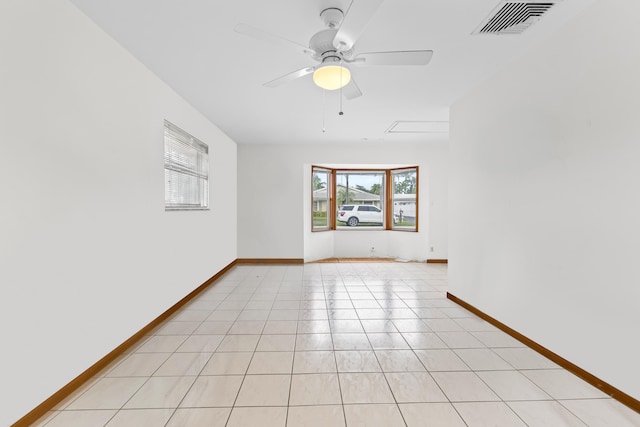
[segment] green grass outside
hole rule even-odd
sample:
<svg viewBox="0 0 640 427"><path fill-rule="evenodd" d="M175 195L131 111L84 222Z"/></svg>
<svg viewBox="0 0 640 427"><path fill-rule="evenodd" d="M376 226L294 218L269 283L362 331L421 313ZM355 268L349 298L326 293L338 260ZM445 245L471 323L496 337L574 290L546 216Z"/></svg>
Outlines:
<svg viewBox="0 0 640 427"><path fill-rule="evenodd" d="M317 214L326 212L314 212L313 221L313 226L328 226L327 215L322 216ZM402 227L405 226L412 227L416 225L411 222L404 221L402 222L398 222L393 225ZM359 223L358 226L379 226L379 223ZM337 226L339 227L343 226L348 228L346 222L337 221Z"/></svg>
<svg viewBox="0 0 640 427"><path fill-rule="evenodd" d="M411 222L398 222L394 225L399 226L415 226L415 224Z"/></svg>

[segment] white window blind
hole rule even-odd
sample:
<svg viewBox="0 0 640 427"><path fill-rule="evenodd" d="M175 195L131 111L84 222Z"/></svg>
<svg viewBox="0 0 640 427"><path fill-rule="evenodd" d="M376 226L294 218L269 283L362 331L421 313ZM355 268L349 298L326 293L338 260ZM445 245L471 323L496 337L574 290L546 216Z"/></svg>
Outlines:
<svg viewBox="0 0 640 427"><path fill-rule="evenodd" d="M209 169L208 158L208 146L204 143L166 120L164 125L165 157L165 210L205 210L209 208L208 173Z"/></svg>

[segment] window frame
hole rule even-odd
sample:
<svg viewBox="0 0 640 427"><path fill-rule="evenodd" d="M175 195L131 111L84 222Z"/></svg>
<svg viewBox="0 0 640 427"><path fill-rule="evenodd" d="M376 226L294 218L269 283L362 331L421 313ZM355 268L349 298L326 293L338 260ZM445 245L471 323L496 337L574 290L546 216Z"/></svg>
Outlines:
<svg viewBox="0 0 640 427"><path fill-rule="evenodd" d="M342 224L338 225L337 215L333 215L335 218L334 230L343 230L347 231L354 230L387 230L386 199L385 194L387 186L386 184L387 180L386 171L385 169L378 169L366 168L362 169L356 168L342 168L334 170L336 177L334 181L334 192L336 195L336 205L334 211L337 213L340 206L338 206L337 193L338 180L336 176L340 174L365 175L381 175L382 177L380 200L380 205L385 208L380 208L383 212L382 225L372 225L352 227ZM366 203L361 203L349 202L345 199L345 205L356 205L371 206Z"/></svg>
<svg viewBox="0 0 640 427"><path fill-rule="evenodd" d="M415 227L397 226L393 221L393 216L391 226L392 231L418 232L419 208L419 169L418 165L413 167L408 167L389 169L389 177L390 187L389 196L390 196L389 205L392 209L391 215L394 215L395 199L395 184L393 180L394 174L397 174L415 171L416 178L415 189Z"/></svg>
<svg viewBox="0 0 640 427"><path fill-rule="evenodd" d="M332 212L333 200L333 170L329 168L318 166L311 166L311 197L312 201L311 206L311 232L317 232L330 231L332 228L332 224L330 212ZM320 203L320 200L314 200L314 192L316 191L314 188L314 176L316 171L327 172L327 194L326 199L321 199L327 201L327 225L320 226L316 226L314 221L315 203Z"/></svg>
<svg viewBox="0 0 640 427"><path fill-rule="evenodd" d="M311 232L322 231L350 230L373 231L392 231L415 232L419 231L419 166L407 166L395 168L383 168L379 169L371 168L335 168L323 166L312 165L311 169L312 173L311 196ZM383 226L367 226L357 227L337 226L337 215L333 214L329 216L329 212L338 213L337 199L337 174L345 172L383 174L382 193L380 200L381 206L377 207L383 211ZM394 197L393 172L412 171L415 170L416 176L416 189L415 228L399 227L394 225L393 219L394 213ZM329 211L328 210L329 226L318 229L314 229L313 218L313 175L315 169L330 171ZM362 203L366 206L375 206L372 201L372 204ZM358 203L346 203L344 204L354 205Z"/></svg>
<svg viewBox="0 0 640 427"><path fill-rule="evenodd" d="M210 198L209 191L209 150L208 145L169 121L164 119L164 163L165 185L165 211L188 211L209 210L209 202ZM167 197L169 182L167 178L167 172L184 177L191 177L196 179L196 203L180 203ZM194 164L190 166L183 162L174 161L179 151L186 152Z"/></svg>

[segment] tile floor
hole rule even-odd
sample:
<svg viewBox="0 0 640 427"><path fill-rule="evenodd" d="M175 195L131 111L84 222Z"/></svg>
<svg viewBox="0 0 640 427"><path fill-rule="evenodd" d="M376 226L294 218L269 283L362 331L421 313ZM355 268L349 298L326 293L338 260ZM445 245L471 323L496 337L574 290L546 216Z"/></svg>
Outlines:
<svg viewBox="0 0 640 427"><path fill-rule="evenodd" d="M640 426L640 416L447 299L447 265L408 263L323 263L300 266L241 266L234 269L36 424L49 427L134 426L289 426L545 426Z"/></svg>

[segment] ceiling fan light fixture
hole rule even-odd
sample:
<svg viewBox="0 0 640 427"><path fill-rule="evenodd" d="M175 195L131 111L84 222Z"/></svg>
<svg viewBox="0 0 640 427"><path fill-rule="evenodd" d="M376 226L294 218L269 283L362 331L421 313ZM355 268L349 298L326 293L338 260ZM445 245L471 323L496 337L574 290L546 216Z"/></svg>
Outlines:
<svg viewBox="0 0 640 427"><path fill-rule="evenodd" d="M326 64L317 68L313 75L313 80L316 85L326 90L337 90L347 85L351 79L351 74L348 68L341 65L331 64Z"/></svg>

